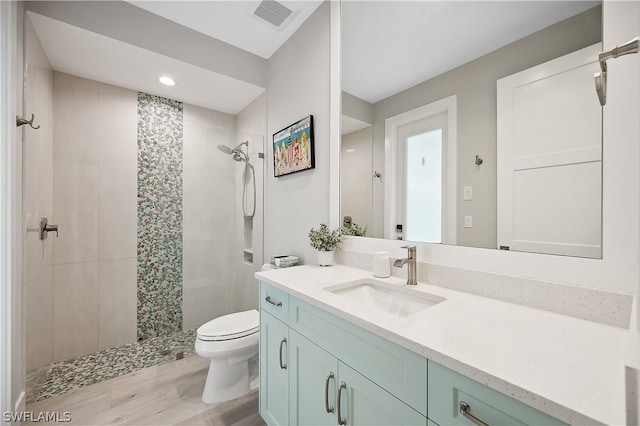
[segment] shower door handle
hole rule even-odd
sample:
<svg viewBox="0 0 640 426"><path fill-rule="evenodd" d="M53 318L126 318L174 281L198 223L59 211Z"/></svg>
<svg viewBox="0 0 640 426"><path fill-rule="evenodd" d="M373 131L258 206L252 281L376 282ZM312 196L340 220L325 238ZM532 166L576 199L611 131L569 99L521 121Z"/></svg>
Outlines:
<svg viewBox="0 0 640 426"><path fill-rule="evenodd" d="M282 355L284 343L285 345L288 339L284 338L283 339L280 343L279 352L279 360L280 368L286 370L287 368L287 364L283 364L283 355Z"/></svg>

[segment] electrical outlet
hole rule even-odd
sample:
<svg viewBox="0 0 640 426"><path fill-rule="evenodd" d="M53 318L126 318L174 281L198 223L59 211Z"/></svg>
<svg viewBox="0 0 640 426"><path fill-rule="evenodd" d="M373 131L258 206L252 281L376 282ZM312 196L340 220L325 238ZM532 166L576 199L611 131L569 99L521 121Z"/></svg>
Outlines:
<svg viewBox="0 0 640 426"><path fill-rule="evenodd" d="M472 200L472 186L464 186L463 189L463 200L468 201L468 200Z"/></svg>
<svg viewBox="0 0 640 426"><path fill-rule="evenodd" d="M472 216L464 216L464 227L467 228L472 228Z"/></svg>

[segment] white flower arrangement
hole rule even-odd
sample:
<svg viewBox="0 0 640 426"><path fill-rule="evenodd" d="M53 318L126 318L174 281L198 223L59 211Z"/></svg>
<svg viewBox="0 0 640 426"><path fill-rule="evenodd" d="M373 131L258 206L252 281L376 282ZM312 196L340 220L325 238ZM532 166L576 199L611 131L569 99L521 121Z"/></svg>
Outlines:
<svg viewBox="0 0 640 426"><path fill-rule="evenodd" d="M318 229L311 228L309 232L310 245L318 251L332 251L340 248L340 246L344 238L340 231L336 229L331 232L326 224L321 224Z"/></svg>

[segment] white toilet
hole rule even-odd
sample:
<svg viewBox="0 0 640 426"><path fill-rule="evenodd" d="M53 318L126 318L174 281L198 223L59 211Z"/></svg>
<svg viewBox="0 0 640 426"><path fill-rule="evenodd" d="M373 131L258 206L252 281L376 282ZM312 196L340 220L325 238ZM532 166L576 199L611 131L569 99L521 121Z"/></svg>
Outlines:
<svg viewBox="0 0 640 426"><path fill-rule="evenodd" d="M197 336L195 344L195 351L201 356L211 361L202 397L204 403L215 403L237 398L258 388L259 313L256 309L223 316L208 322L197 329Z"/></svg>

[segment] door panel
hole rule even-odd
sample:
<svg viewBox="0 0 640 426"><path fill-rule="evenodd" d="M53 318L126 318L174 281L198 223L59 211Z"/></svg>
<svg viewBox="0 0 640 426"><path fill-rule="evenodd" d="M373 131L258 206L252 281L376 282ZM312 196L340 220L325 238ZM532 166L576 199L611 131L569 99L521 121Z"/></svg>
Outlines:
<svg viewBox="0 0 640 426"><path fill-rule="evenodd" d="M403 240L442 243L446 228L444 220L447 216L447 166L447 113L441 113L436 115L418 120L398 127L398 152L396 217L398 222L403 224Z"/></svg>
<svg viewBox="0 0 640 426"><path fill-rule="evenodd" d="M425 417L348 366L339 362L339 387L343 386L339 403L341 408L340 413L348 425L426 425L428 421Z"/></svg>
<svg viewBox="0 0 640 426"><path fill-rule="evenodd" d="M336 358L291 329L290 334L291 343L290 348L290 390L291 394L290 407L290 424L313 425L319 425L336 424L336 385L338 370L338 362ZM327 406L331 412L327 413Z"/></svg>
<svg viewBox="0 0 640 426"><path fill-rule="evenodd" d="M498 108L498 193L498 247L507 247L511 250L601 258L602 152L602 109L593 93L593 74L600 69L596 60L600 48L598 44L499 80L497 84Z"/></svg>
<svg viewBox="0 0 640 426"><path fill-rule="evenodd" d="M289 425L289 403L288 344L289 330L288 326L266 312L261 311L260 332L260 388L259 392L260 414L268 425Z"/></svg>

